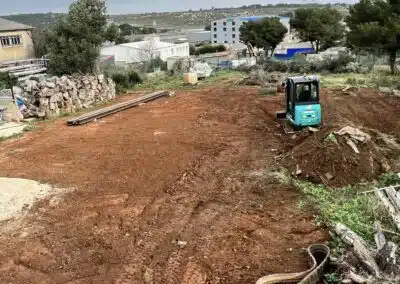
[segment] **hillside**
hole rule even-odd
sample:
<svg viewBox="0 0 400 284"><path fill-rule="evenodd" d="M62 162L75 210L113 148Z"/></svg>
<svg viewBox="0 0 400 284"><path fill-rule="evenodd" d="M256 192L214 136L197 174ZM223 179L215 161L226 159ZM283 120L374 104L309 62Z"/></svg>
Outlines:
<svg viewBox="0 0 400 284"><path fill-rule="evenodd" d="M297 4L279 4L275 5L269 5L265 6L259 5L244 6L239 8L228 8L208 10L188 11L181 12L161 13L134 14L118 15L112 15L111 17L115 22L122 23L126 22L135 25L152 25L155 20L158 26L169 28L185 26L196 27L202 27L208 24L212 21L227 17L254 15L262 15L269 14L285 16L291 15L289 14L298 8L311 7L326 7L329 5L321 4L305 4L301 5ZM334 6L345 14L348 6L344 4L336 4Z"/></svg>
<svg viewBox="0 0 400 284"><path fill-rule="evenodd" d="M56 20L58 16L63 15L59 13L34 13L32 14L18 14L6 16L0 16L3 18L13 21L32 26L37 28L41 28L52 24L55 23Z"/></svg>
<svg viewBox="0 0 400 284"><path fill-rule="evenodd" d="M290 13L299 8L310 7L326 7L329 5L321 4L278 4L276 5L269 5L265 6L259 5L244 6L239 8L227 8L207 10L175 12L135 14L111 15L110 18L117 23L128 23L140 26L151 26L155 20L158 27L169 28L173 28L185 26L196 27L203 27L211 22L211 21L227 17L271 14L285 16L290 15ZM58 16L63 15L58 13L36 13L34 14L20 14L5 16L1 16L3 18L40 28L53 24L56 20ZM334 7L347 14L347 4L335 4Z"/></svg>

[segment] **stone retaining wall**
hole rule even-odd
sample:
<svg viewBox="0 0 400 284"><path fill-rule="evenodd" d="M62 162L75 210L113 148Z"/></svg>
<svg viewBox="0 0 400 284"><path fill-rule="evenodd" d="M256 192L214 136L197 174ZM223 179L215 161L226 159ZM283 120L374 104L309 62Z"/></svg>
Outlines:
<svg viewBox="0 0 400 284"><path fill-rule="evenodd" d="M67 76L47 78L36 80L27 80L23 82L21 88L14 88L14 93L23 98L26 108L21 109L24 117L51 118L59 116L62 113L73 113L78 110L88 108L97 103L109 100L115 98L115 85L113 81L103 75L94 76L87 75L83 76Z"/></svg>

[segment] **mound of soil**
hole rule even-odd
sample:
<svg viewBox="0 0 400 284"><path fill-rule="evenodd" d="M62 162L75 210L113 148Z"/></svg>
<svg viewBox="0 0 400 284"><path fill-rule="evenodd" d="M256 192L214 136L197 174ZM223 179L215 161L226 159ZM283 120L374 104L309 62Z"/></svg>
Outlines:
<svg viewBox="0 0 400 284"><path fill-rule="evenodd" d="M352 139L347 135L341 136L334 133L341 128L325 127L319 131L314 133L310 133L306 130L297 135L297 137L291 141L287 153L283 156L282 163L292 173L300 178L317 183L323 183L327 185L337 187L359 183L373 180L383 173L392 170L393 162L391 159L400 153L396 146L395 140L386 139L386 142L392 141L395 145L390 145L383 140L381 133L363 130L365 132L371 135L371 140L364 142L360 142ZM356 153L354 149L348 144L350 139L352 141L360 153Z"/></svg>

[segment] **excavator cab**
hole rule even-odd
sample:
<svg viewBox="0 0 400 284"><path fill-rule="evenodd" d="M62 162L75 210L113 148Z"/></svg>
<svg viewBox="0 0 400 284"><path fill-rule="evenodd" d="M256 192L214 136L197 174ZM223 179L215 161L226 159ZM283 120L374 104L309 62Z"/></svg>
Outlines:
<svg viewBox="0 0 400 284"><path fill-rule="evenodd" d="M322 120L321 108L319 98L319 79L315 76L300 76L296 77L290 77L285 80L285 99L286 111L277 114L277 119L287 119L294 128L298 128L310 126L318 126L321 124Z"/></svg>

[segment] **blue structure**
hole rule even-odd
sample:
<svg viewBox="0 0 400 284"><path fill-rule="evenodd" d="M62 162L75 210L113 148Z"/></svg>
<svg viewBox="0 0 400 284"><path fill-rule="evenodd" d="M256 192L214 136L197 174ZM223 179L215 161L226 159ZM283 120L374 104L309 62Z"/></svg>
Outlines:
<svg viewBox="0 0 400 284"><path fill-rule="evenodd" d="M260 16L256 16L242 17L239 19L244 22L253 21L257 21L266 18L279 18L281 20L289 20L289 17L282 16L270 15L264 15Z"/></svg>
<svg viewBox="0 0 400 284"><path fill-rule="evenodd" d="M274 58L280 60L288 60L292 59L295 55L299 53L302 54L309 54L314 53L314 49L312 48L288 48L286 51L286 53L276 53L274 54Z"/></svg>

